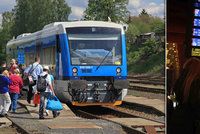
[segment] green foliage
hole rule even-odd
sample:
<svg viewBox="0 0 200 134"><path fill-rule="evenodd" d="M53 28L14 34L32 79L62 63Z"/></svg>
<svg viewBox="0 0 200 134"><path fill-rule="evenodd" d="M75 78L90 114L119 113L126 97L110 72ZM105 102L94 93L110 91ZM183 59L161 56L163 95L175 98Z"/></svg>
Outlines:
<svg viewBox="0 0 200 134"><path fill-rule="evenodd" d="M164 52L160 52L157 54L152 54L149 58L141 60L142 59L138 60L137 64L133 63L132 64L128 66L128 69L129 73L164 73L164 67L165 63L164 56Z"/></svg>
<svg viewBox="0 0 200 134"><path fill-rule="evenodd" d="M140 15L138 16L134 16L130 18L129 23L129 27L134 25L139 31L138 34L139 35L143 33L152 32L159 32L157 31L162 30L163 32L164 28L164 20L158 17L154 17L148 14L147 15L145 14L140 13Z"/></svg>
<svg viewBox="0 0 200 134"><path fill-rule="evenodd" d="M128 28L128 30L126 34L127 38L127 43L129 44L133 44L131 43L135 42L136 36L139 35L140 32L138 28L134 25L130 24ZM129 46L128 45L128 47L129 47Z"/></svg>
<svg viewBox="0 0 200 134"><path fill-rule="evenodd" d="M87 9L84 12L84 19L87 20L94 20L107 21L109 16L113 22L118 22L122 21L126 22L128 17L129 13L126 7L128 3L128 0L89 0Z"/></svg>
<svg viewBox="0 0 200 134"><path fill-rule="evenodd" d="M158 40L155 38L151 38L147 40L141 44L136 44L136 39L142 34L151 32L160 33L164 35L164 22L161 18L155 17L154 17L149 14L143 9L139 16L130 17L128 30L126 34L127 38L127 43L128 69L129 73L145 73L154 72L158 73L163 72L164 66L164 43L160 41L162 40Z"/></svg>
<svg viewBox="0 0 200 134"><path fill-rule="evenodd" d="M15 19L14 34L17 35L24 33L28 33L37 31L43 28L44 25L54 22L59 21L67 21L68 19L68 17L71 11L71 9L64 0L21 0L17 0L17 5L16 5L14 10L15 12Z"/></svg>
<svg viewBox="0 0 200 134"><path fill-rule="evenodd" d="M148 58L150 58L148 57L154 54L158 54L160 51L159 46L161 45L154 39L148 39L147 41L140 46L138 46L131 48L131 49L128 54L129 58L128 57L129 61L129 62L127 63L132 64L136 62L139 62L140 60L144 60Z"/></svg>
<svg viewBox="0 0 200 134"><path fill-rule="evenodd" d="M143 10L142 8L141 14L140 12L139 17L144 17L145 16L149 17L149 15L144 8Z"/></svg>
<svg viewBox="0 0 200 134"><path fill-rule="evenodd" d="M2 29L0 29L0 60L1 62L4 58L5 60L6 54L5 54L6 52L6 43L11 39L13 35L12 36L12 31L14 23L13 21L14 17L14 13L12 11L10 12L4 12L2 15L3 19L2 20Z"/></svg>

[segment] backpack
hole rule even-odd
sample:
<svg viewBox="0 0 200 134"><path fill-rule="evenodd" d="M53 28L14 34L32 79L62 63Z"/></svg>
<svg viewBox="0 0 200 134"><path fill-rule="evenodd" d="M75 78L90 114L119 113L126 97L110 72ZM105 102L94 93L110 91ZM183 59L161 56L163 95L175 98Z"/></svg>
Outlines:
<svg viewBox="0 0 200 134"><path fill-rule="evenodd" d="M38 76L37 87L37 91L40 92L44 92L46 89L48 84L47 83L46 78L48 74L44 75L46 76L39 76L41 75Z"/></svg>

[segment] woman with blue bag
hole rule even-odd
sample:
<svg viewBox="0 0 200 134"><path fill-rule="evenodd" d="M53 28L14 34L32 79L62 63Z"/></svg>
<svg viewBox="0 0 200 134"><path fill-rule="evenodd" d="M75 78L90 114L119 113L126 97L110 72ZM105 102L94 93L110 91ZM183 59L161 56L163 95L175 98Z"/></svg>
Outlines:
<svg viewBox="0 0 200 134"><path fill-rule="evenodd" d="M40 94L40 100L39 115L39 119L44 119L44 110L46 107L46 103L47 99L51 99L53 95L54 96L55 96L50 75L48 74L49 70L49 67L48 66L44 66L43 69L43 73L38 76L37 87L37 92L41 93ZM60 112L57 111L52 109L48 109L53 111L52 112L54 118L58 116L59 116Z"/></svg>

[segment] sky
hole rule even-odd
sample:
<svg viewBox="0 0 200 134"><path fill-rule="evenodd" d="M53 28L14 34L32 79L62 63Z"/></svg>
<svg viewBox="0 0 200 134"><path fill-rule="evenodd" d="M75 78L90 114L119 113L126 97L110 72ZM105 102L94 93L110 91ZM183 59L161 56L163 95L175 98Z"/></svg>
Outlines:
<svg viewBox="0 0 200 134"><path fill-rule="evenodd" d="M154 16L158 16L159 17L164 18L164 13L165 9L164 5L164 0L129 0L129 3L127 7L131 14L131 16L136 16L144 9L150 14ZM65 0L71 8L72 12L69 17L69 20L77 20L81 19L86 8L88 3L88 0ZM6 11L11 11L14 7L16 3L15 0L0 0L0 23L1 25L2 17L2 13Z"/></svg>

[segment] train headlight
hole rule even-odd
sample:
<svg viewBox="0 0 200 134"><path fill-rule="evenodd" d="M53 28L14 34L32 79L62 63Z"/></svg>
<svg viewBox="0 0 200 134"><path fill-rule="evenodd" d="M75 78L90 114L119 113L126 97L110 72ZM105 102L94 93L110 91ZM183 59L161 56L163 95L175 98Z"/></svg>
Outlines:
<svg viewBox="0 0 200 134"><path fill-rule="evenodd" d="M118 67L116 70L117 73L121 73L121 68Z"/></svg>
<svg viewBox="0 0 200 134"><path fill-rule="evenodd" d="M78 70L75 66L72 70L73 73L77 73Z"/></svg>

